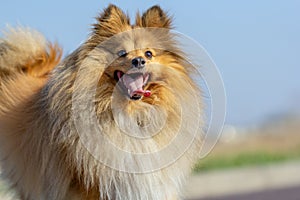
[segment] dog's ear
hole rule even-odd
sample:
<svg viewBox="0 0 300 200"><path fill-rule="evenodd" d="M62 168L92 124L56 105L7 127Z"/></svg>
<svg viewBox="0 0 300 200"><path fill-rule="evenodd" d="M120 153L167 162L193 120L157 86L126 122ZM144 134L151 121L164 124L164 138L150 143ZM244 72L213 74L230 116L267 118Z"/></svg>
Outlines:
<svg viewBox="0 0 300 200"><path fill-rule="evenodd" d="M100 15L100 16L96 18L98 23L94 24L94 32L98 35L102 36L103 37L110 37L118 33L120 33L129 29L130 28L130 24L129 17L120 9L116 6L112 4L110 4Z"/></svg>
<svg viewBox="0 0 300 200"><path fill-rule="evenodd" d="M158 5L155 5L147 10L145 13L144 12L141 18L139 14L137 14L136 21L136 25L142 27L151 27L164 28L168 28L168 29L172 28L172 18L168 16L168 14L161 9Z"/></svg>

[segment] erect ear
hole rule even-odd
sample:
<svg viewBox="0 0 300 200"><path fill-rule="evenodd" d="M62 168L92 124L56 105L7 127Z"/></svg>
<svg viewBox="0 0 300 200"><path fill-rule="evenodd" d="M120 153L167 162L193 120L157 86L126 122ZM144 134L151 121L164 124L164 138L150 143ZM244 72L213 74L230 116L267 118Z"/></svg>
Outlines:
<svg viewBox="0 0 300 200"><path fill-rule="evenodd" d="M172 19L157 5L155 5L147 10L145 13L144 12L141 18L139 14L137 14L136 21L136 25L142 27L149 27L168 28L168 29L172 28Z"/></svg>
<svg viewBox="0 0 300 200"><path fill-rule="evenodd" d="M110 4L100 15L100 16L96 18L98 23L94 24L94 30L97 35L104 37L110 37L115 34L128 30L130 28L130 24L129 17L120 9L116 6L112 4Z"/></svg>

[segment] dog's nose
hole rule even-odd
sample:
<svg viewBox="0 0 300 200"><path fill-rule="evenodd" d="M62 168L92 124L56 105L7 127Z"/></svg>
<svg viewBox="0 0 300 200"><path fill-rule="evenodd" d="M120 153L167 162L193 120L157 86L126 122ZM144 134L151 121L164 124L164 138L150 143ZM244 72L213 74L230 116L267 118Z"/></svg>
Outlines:
<svg viewBox="0 0 300 200"><path fill-rule="evenodd" d="M144 59L145 58L139 57L137 57L133 59L132 62L132 66L140 69L144 67L146 62Z"/></svg>

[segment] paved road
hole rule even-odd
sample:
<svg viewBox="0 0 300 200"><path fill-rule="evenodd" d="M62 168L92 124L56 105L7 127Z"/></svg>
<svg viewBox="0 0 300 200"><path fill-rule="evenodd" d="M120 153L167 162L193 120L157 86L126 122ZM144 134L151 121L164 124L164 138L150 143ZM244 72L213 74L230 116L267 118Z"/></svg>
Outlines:
<svg viewBox="0 0 300 200"><path fill-rule="evenodd" d="M280 163L271 165L246 167L244 168L219 171L214 171L193 176L189 181L186 188L186 199L193 200L267 200L300 200L300 164L299 160L294 162ZM287 188L282 190L278 188ZM243 195L236 195L238 194L245 194Z"/></svg>
<svg viewBox="0 0 300 200"><path fill-rule="evenodd" d="M292 187L283 189L269 190L251 193L245 194L233 195L220 197L210 198L188 199L191 200L300 200L300 186L296 186L298 187Z"/></svg>

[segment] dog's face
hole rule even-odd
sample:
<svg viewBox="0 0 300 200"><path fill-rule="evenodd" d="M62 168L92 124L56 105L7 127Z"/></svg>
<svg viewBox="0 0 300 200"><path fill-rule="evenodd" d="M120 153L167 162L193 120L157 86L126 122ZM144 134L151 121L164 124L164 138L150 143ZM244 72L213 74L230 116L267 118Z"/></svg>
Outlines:
<svg viewBox="0 0 300 200"><path fill-rule="evenodd" d="M182 53L178 48L170 32L171 24L171 19L157 6L152 7L141 16L137 13L135 25L131 25L127 16L118 8L110 5L98 19L98 24L95 24L93 35L87 43L88 49L97 48L103 49L110 54L111 59L105 68L99 83L99 87L106 85L106 90L110 88L111 92L119 93L118 97L138 104L139 100L153 105L158 101L167 98L171 98L176 92L180 92L181 84L187 84L186 80L190 80L187 70L187 66L183 66ZM107 87L109 83L111 87Z"/></svg>
<svg viewBox="0 0 300 200"><path fill-rule="evenodd" d="M153 49L143 49L135 50L128 52L125 48L118 51L119 58L114 61L109 67L106 71L106 73L109 77L115 81L120 92L127 96L131 100L140 100L144 95L147 99L151 94L151 88L148 86L157 79L156 74L158 74L158 69L154 70L157 65L152 64L157 62L158 62L158 56L157 52ZM152 70L150 66L152 66Z"/></svg>
<svg viewBox="0 0 300 200"><path fill-rule="evenodd" d="M178 74L184 72L184 68L176 63L176 56L169 52L167 52L163 49L147 48L143 47L132 50L126 50L129 49L121 45L121 47L116 50L117 57L106 69L103 76L107 76L110 83L114 85L118 89L114 92L120 92L127 100L134 101L141 100L147 102L151 102L152 97L156 97L165 93L161 90L165 90L168 87L172 88L172 82ZM138 40L133 40L124 43L128 44L132 41L138 42Z"/></svg>

